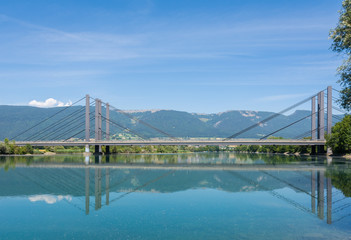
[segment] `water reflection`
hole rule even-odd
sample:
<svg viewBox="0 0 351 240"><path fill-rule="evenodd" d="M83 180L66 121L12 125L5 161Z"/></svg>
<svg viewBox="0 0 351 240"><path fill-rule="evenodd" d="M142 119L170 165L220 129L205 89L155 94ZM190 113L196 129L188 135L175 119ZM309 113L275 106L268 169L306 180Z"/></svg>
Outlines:
<svg viewBox="0 0 351 240"><path fill-rule="evenodd" d="M53 204L63 201L88 216L119 205L121 200L133 193L145 193L168 194L191 191L198 189L212 189L230 194L253 193L266 193L277 202L281 203L302 213L310 214L328 224L350 224L351 194L351 170L349 162L338 159L329 160L325 158L286 156L282 155L275 156L263 155L222 153L218 154L133 155L120 155L83 157L78 155L74 156L31 157L2 157L0 161L1 167L5 170L0 170L0 199L5 197L24 197L33 202L43 201Z"/></svg>

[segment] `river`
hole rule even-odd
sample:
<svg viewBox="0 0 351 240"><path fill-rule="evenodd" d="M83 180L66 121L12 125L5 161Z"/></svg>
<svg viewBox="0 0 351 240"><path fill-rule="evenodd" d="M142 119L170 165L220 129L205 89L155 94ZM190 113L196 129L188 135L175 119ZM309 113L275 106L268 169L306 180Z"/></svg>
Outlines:
<svg viewBox="0 0 351 240"><path fill-rule="evenodd" d="M351 161L340 158L228 153L218 153L170 154L126 154L86 157L78 154L46 156L0 156L0 239L351 239Z"/></svg>

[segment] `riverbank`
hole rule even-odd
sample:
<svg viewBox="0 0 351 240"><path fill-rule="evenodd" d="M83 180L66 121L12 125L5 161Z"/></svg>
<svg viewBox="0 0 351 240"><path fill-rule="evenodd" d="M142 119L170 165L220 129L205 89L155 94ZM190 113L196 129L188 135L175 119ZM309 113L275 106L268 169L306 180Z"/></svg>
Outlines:
<svg viewBox="0 0 351 240"><path fill-rule="evenodd" d="M225 146L221 147L217 146L170 146L149 145L147 146L110 146L110 154L155 154L178 153L216 152L231 152L244 153L275 154L280 154L300 156L304 155L311 156L315 156L312 152L312 146L287 146L283 145L271 146L246 145L236 146ZM7 156L43 155L64 154L82 154L85 152L85 148L76 146L72 147L57 146L41 147L34 147L27 145L22 147L16 146L15 142L10 142L5 140L5 142L0 145L0 155ZM345 158L346 159L351 159L351 154L333 154L332 156ZM102 153L106 155L106 147L102 145ZM90 154L94 153L94 146L90 146Z"/></svg>

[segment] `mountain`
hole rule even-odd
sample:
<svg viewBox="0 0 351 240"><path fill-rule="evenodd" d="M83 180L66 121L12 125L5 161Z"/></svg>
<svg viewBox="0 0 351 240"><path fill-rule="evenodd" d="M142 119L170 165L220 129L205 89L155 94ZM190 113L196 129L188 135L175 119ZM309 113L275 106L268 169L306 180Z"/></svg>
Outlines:
<svg viewBox="0 0 351 240"><path fill-rule="evenodd" d="M271 112L259 111L242 111L236 110L213 114L201 114L170 110L143 110L141 111L129 111L124 114L112 111L110 113L111 122L110 127L111 135L117 136L119 134L126 135L125 131L118 126L123 126L145 137L166 137L160 132L162 131L176 137L222 137L228 137L271 116L276 115L273 119L258 126L236 137L239 138L259 138L282 128L282 130L272 135L287 138L295 138L301 136L309 136L311 124L311 119L308 117L287 128L283 129L286 126L305 117L310 115L310 111L302 110L298 110L289 115L282 115ZM62 107L52 108L40 108L25 106L0 106L0 139L8 138L18 140L47 140L66 139L72 137L84 137L85 107L81 106L73 106L66 109ZM94 138L94 109L92 106L91 111L91 138ZM155 127L161 131L145 126L142 122ZM105 131L105 123L103 123L103 131ZM44 120L53 115L49 120ZM333 121L342 116L337 116ZM132 137L132 132L127 135ZM102 110L104 116L105 109Z"/></svg>

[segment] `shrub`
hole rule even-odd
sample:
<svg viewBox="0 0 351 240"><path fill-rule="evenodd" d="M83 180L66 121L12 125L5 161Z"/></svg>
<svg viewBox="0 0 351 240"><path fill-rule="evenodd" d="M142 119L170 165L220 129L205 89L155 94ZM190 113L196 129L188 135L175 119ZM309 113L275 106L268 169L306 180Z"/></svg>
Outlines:
<svg viewBox="0 0 351 240"><path fill-rule="evenodd" d="M338 154L351 153L351 115L346 115L341 122L336 123L334 127L332 127L332 132L331 134L326 136L327 142L327 146L331 148L333 152Z"/></svg>

